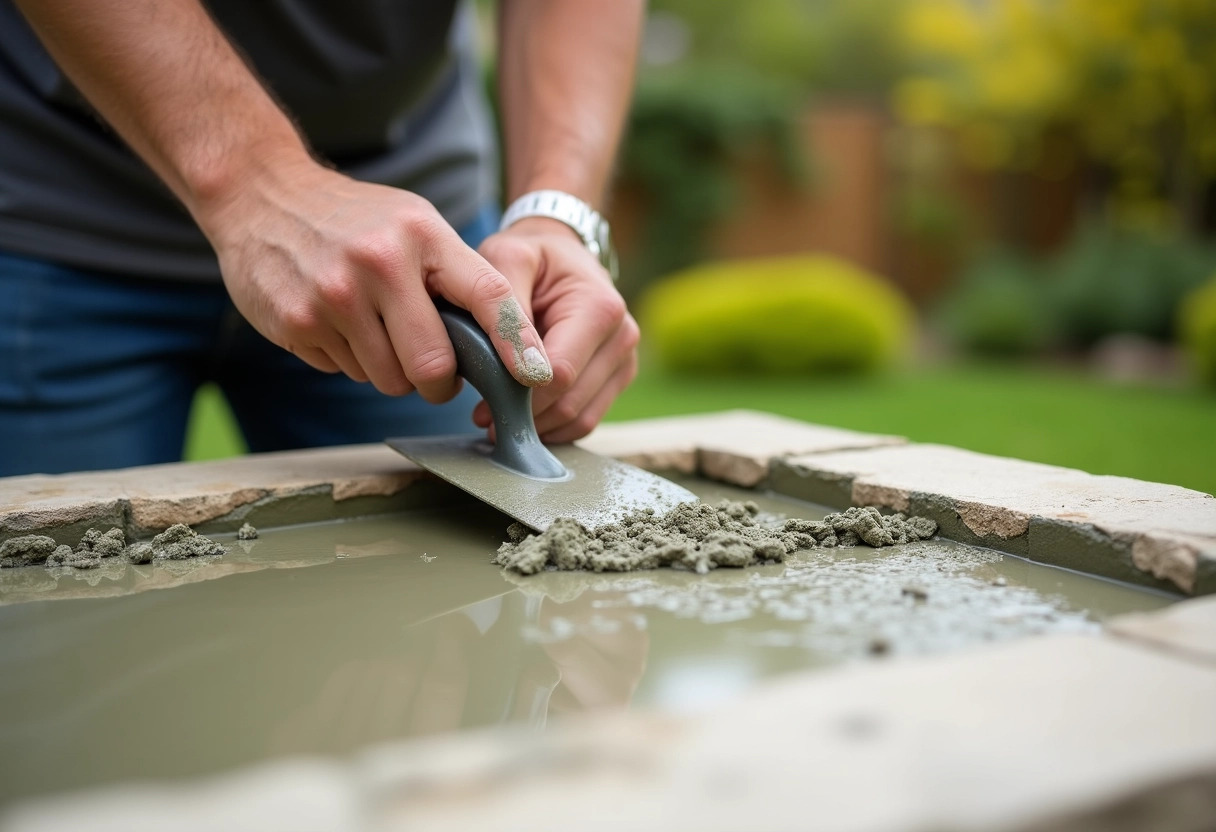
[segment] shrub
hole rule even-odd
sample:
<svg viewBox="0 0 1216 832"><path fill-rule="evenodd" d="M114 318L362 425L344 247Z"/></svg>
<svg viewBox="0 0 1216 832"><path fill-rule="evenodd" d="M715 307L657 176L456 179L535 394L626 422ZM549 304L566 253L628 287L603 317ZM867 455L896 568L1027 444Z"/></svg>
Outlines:
<svg viewBox="0 0 1216 832"><path fill-rule="evenodd" d="M1059 315L1063 334L1075 346L1087 346L1114 333L1133 333L1160 340L1172 338L1178 306L1185 294L1200 285L1216 268L1216 260L1211 249L1196 242L1160 233L1107 226L1092 226L1082 231L1055 264L1050 296Z"/></svg>
<svg viewBox="0 0 1216 832"><path fill-rule="evenodd" d="M663 365L670 370L715 373L813 373L871 370L891 360L906 342L913 321L910 306L889 283L849 263L827 256L797 256L791 257L714 263L688 269L655 283L641 304L644 331Z"/></svg>
<svg viewBox="0 0 1216 832"><path fill-rule="evenodd" d="M1185 297L1179 309L1178 327L1181 338L1202 378L1210 384L1216 385L1216 276L1205 284Z"/></svg>
<svg viewBox="0 0 1216 832"><path fill-rule="evenodd" d="M1008 357L1032 354L1047 348L1053 338L1054 324L1050 306L1045 296L1041 272L1030 262L1008 254L1001 254L982 259L965 272L956 286L937 308L936 322L951 343L965 351L991 356Z"/></svg>

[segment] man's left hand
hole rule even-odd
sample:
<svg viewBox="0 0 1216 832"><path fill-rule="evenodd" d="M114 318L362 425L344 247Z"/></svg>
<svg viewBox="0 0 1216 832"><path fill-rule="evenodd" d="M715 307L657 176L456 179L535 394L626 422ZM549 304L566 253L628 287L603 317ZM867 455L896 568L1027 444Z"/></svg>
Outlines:
<svg viewBox="0 0 1216 832"><path fill-rule="evenodd" d="M537 430L543 440L552 443L569 442L587 435L601 420L618 394L636 377L639 329L607 272L572 229L557 220L531 216L484 240L478 252L511 282L527 313L539 332L553 370L553 382L533 390L533 407ZM486 428L491 424L490 410L483 400L474 411L474 423Z"/></svg>

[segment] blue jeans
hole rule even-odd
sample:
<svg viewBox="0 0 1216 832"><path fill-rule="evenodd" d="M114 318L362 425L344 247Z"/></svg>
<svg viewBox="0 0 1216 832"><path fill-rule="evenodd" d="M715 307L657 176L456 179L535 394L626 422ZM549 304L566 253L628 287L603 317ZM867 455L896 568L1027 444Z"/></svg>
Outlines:
<svg viewBox="0 0 1216 832"><path fill-rule="evenodd" d="M398 398L383 396L369 384L318 371L261 337L235 310L222 285L127 277L78 269L0 252L0 476L114 468L180 460L188 415L195 392L203 382L214 381L226 395L251 450L262 451L379 441L390 436L473 431L470 413L479 396L467 383L455 400L433 406L414 394ZM489 206L459 234L474 248L496 228L498 210Z"/></svg>

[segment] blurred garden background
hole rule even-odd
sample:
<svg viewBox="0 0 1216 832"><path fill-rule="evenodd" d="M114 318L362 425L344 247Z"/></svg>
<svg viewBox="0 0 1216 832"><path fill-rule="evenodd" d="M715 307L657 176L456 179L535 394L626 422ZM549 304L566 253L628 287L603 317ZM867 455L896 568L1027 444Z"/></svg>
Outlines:
<svg viewBox="0 0 1216 832"><path fill-rule="evenodd" d="M621 419L748 407L811 421L1216 492L1216 2L1199 0L651 0L637 90L609 213L622 255L621 288L643 327L642 372L608 416ZM189 432L187 458L214 458L244 452L218 391L200 393ZM483 3L487 45L492 43L493 4Z"/></svg>

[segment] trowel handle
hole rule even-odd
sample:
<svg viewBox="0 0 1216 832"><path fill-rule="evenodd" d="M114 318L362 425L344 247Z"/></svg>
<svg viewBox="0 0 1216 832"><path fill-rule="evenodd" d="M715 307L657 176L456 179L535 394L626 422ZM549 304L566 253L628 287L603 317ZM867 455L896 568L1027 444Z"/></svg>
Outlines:
<svg viewBox="0 0 1216 832"><path fill-rule="evenodd" d="M541 442L536 430L532 412L532 391L511 376L490 339L470 313L441 299L435 299L435 304L453 345L459 374L475 387L488 404L494 420L496 444L491 456L494 461L509 469L530 476L545 479L554 479L566 476L566 469Z"/></svg>

